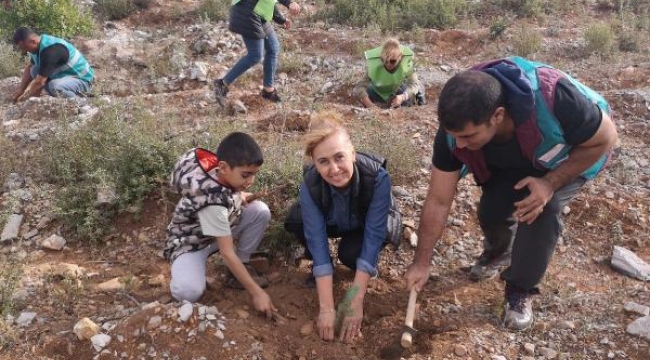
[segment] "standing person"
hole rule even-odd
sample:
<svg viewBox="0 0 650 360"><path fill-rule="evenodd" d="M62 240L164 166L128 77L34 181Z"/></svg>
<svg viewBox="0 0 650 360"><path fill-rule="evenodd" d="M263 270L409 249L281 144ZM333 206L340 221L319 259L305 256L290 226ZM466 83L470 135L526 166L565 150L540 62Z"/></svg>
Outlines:
<svg viewBox="0 0 650 360"><path fill-rule="evenodd" d="M582 187L587 180L592 178L603 168L608 154L617 140L617 133L610 116L610 109L602 96L566 74L547 65L512 56L478 65L451 78L445 85L440 95L438 109L440 125L434 144L433 166L428 193L420 218L419 241L413 262L406 272L407 287L420 291L427 281L433 248L442 235L459 180L464 170L470 171L483 190L477 213L484 236L483 252L471 269L470 277L477 281L495 277L503 266L508 266L500 275L505 282L505 299L504 326L521 331L533 323L532 295L538 293L538 286L549 264L562 228L560 216L564 206Z"/></svg>
<svg viewBox="0 0 650 360"><path fill-rule="evenodd" d="M233 288L246 289L251 296L254 308L270 317L275 309L270 297L262 288L270 284L266 278L257 274L254 267L246 265L260 244L271 217L268 206L261 201L245 202L249 193L244 192L252 185L263 160L261 149L254 139L245 133L234 132L222 139L215 153L199 148L191 149L180 158L173 169L170 184L181 196L168 227L168 233L164 256L171 264L170 291L175 300L196 302L206 289L206 267L208 257L218 251L228 269L225 286Z"/></svg>
<svg viewBox="0 0 650 360"><path fill-rule="evenodd" d="M13 95L13 102L22 101L34 96L40 96L43 89L51 96L69 98L80 97L90 92L94 78L94 71L82 54L70 43L62 39L45 34L39 35L27 27L19 27L14 31L13 42L18 48L28 53L30 57L30 61L24 69L20 86Z"/></svg>
<svg viewBox="0 0 650 360"><path fill-rule="evenodd" d="M382 46L369 50L364 53L366 61L366 78L357 84L353 90L354 95L367 109L377 104L388 105L393 108L416 105L424 105L426 101L423 88L414 69L414 52L409 48L400 44L397 39L392 38L385 41Z"/></svg>
<svg viewBox="0 0 650 360"><path fill-rule="evenodd" d="M234 65L223 78L214 81L216 99L222 107L226 105L226 96L229 90L229 86L240 76L253 66L263 60L263 88L261 92L262 97L273 102L281 102L280 98L275 87L275 77L280 46L277 36L273 27L272 21L284 26L285 29L289 29L292 23L291 19L285 17L279 10L275 0L233 0L230 12L229 30L241 35L248 53ZM289 8L293 16L299 14L301 9L299 5L291 0L278 0L281 4Z"/></svg>
<svg viewBox="0 0 650 360"><path fill-rule="evenodd" d="M355 151L347 131L342 125L340 115L332 112L321 112L313 118L311 132L305 136L305 156L313 163L305 169L299 193L299 201L290 208L284 227L294 234L306 247L306 258L313 258L312 276L307 280L317 287L320 309L317 321L318 335L324 340L334 340L336 312L333 291L333 277L334 269L329 249L328 237L339 237L338 258L347 267L355 271L354 280L343 301L349 303L349 312L340 315L343 319L339 336L341 340L352 341L359 333L363 316L364 297L370 278L377 275L377 265L379 254L387 241L398 244L401 239L401 217L392 198L390 177L385 168L385 159Z"/></svg>

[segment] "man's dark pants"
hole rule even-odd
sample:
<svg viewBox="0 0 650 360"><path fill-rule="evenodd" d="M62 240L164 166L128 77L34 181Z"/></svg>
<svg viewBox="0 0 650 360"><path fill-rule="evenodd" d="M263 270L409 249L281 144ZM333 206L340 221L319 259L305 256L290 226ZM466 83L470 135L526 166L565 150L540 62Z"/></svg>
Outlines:
<svg viewBox="0 0 650 360"><path fill-rule="evenodd" d="M535 290L544 275L549 264L563 227L560 217L564 207L582 187L586 181L579 177L556 191L541 213L531 225L524 223L517 223L513 215L515 208L514 203L523 199L529 194L527 189L515 190L514 186L519 180L500 178L494 175L489 181L482 186L483 193L479 204L478 215L479 221L484 234L484 250L496 257L512 247L512 259L511 264L501 275L502 279L524 291Z"/></svg>

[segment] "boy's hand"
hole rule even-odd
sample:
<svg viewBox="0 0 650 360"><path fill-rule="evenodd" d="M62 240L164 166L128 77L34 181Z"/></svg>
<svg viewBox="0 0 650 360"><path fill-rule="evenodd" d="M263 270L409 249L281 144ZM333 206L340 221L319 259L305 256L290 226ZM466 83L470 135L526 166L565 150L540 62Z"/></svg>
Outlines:
<svg viewBox="0 0 650 360"><path fill-rule="evenodd" d="M253 296L253 304L255 309L265 314L269 319L272 318L273 312L278 311L273 304L270 297L265 291L262 291L257 294Z"/></svg>
<svg viewBox="0 0 650 360"><path fill-rule="evenodd" d="M292 23L291 19L287 18L284 24L283 23L283 28L287 30L289 30L291 27Z"/></svg>

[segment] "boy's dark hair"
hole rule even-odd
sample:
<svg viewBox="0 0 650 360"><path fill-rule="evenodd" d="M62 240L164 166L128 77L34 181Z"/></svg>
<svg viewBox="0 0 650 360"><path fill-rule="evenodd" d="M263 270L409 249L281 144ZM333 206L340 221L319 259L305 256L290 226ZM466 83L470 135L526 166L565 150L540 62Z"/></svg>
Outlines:
<svg viewBox="0 0 650 360"><path fill-rule="evenodd" d="M474 70L469 70L460 73L451 78L444 86L439 97L438 108L438 115L441 126L446 130L457 131L462 131L469 122L478 125L488 122L491 116L498 107L504 106L504 94L501 83L495 78L485 72Z"/></svg>
<svg viewBox="0 0 650 360"><path fill-rule="evenodd" d="M263 162L263 156L261 148L251 136L245 133L239 132L234 132L229 134L221 140L216 152L217 158L221 161L225 161L232 167L252 165L262 166Z"/></svg>
<svg viewBox="0 0 650 360"><path fill-rule="evenodd" d="M27 27L19 27L14 31L13 38L13 43L16 44L23 42L27 40L33 35L35 35L35 32L31 29Z"/></svg>

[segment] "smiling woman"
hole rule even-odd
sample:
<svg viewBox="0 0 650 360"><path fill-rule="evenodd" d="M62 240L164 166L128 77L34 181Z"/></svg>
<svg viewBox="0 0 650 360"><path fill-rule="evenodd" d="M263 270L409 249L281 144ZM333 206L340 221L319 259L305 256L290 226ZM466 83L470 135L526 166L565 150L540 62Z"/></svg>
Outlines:
<svg viewBox="0 0 650 360"><path fill-rule="evenodd" d="M305 136L305 155L311 164L305 167L298 202L292 206L285 221L285 228L294 234L306 246L305 258L313 260L312 273L305 283L306 286L317 287L320 309L317 325L319 336L324 340L334 340L335 323L340 324L339 334L340 340L351 341L359 334L363 312L363 301L370 277L377 275L377 264L379 253L389 241L401 238L401 218L391 194L391 180L385 168L386 161L377 156L356 151L345 128L341 124L341 116L333 112L321 112L313 118L311 132ZM338 258L345 266L355 271L354 282L339 306L345 309L338 314L338 323L333 293L333 278L334 268L329 249L328 237L339 237Z"/></svg>

